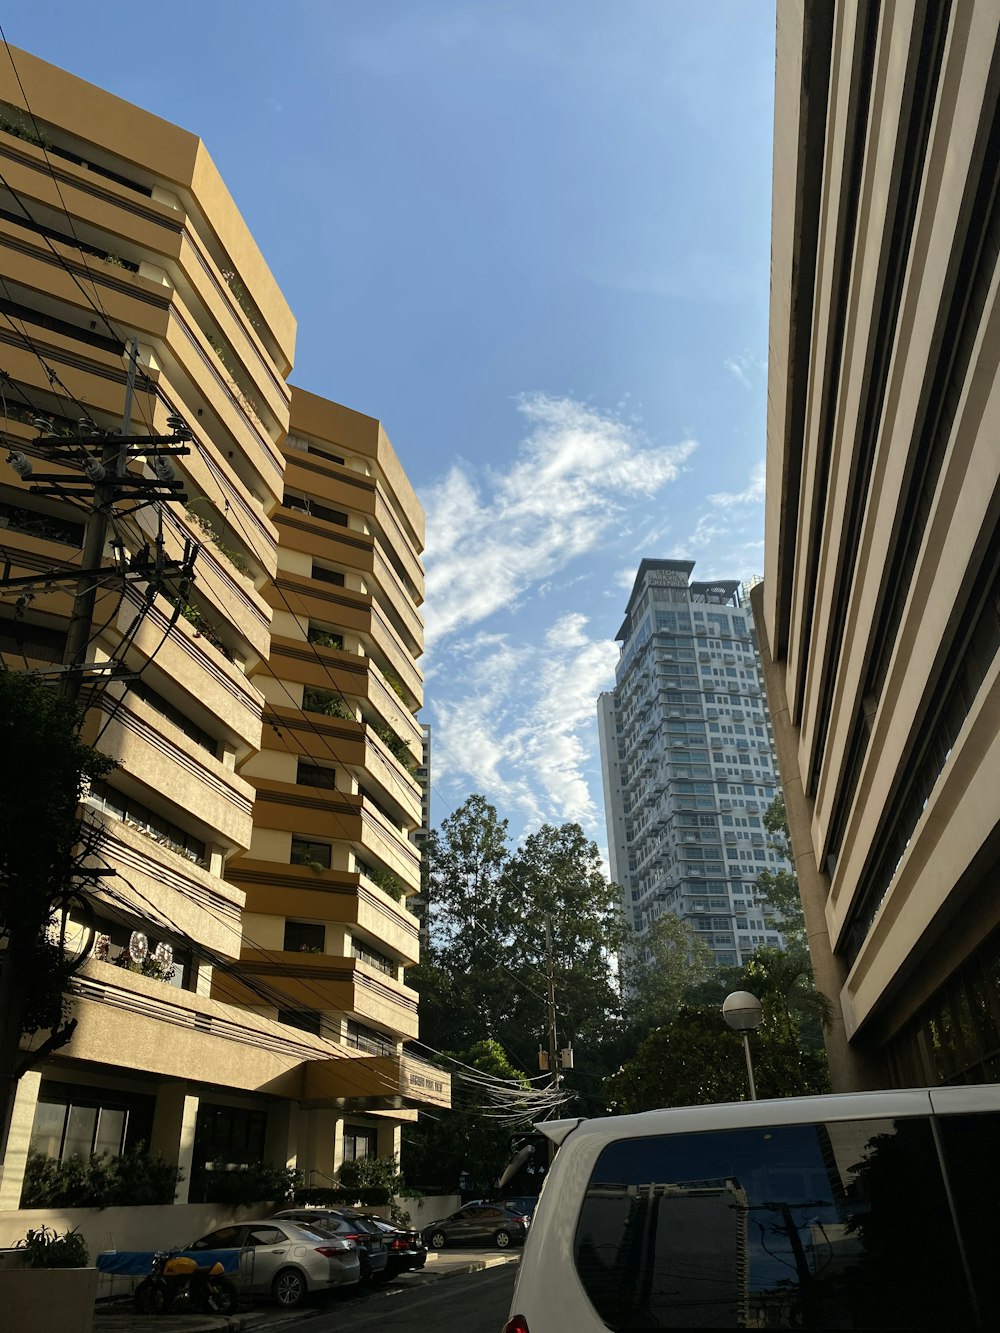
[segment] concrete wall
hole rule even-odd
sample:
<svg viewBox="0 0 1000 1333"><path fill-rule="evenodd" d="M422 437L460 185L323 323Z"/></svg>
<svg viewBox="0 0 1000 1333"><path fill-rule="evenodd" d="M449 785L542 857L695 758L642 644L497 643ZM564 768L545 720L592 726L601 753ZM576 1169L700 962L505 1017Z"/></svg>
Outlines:
<svg viewBox="0 0 1000 1333"><path fill-rule="evenodd" d="M258 1204L236 1208L215 1204L184 1204L131 1207L21 1210L0 1212L0 1248L13 1246L32 1228L47 1226L61 1233L78 1228L88 1244L92 1261L99 1252L109 1250L153 1250L183 1246L211 1231L232 1222L269 1216L281 1205L263 1201ZM460 1195L441 1195L415 1199L399 1196L395 1201L410 1214L412 1227L423 1227L443 1218L463 1206Z"/></svg>

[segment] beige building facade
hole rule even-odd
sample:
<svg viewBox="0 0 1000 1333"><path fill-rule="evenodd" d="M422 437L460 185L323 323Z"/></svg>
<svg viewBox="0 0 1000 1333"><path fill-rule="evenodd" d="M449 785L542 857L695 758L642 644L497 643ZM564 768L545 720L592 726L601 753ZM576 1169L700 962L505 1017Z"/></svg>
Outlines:
<svg viewBox="0 0 1000 1333"><path fill-rule="evenodd" d="M817 983L836 1004L828 1045L835 1089L991 1081L1000 1078L1000 897L996 889L1000 848L1000 323L997 256L1000 237L1000 10L987 0L948 5L802 4L778 5L764 583L753 594L771 715Z"/></svg>
<svg viewBox="0 0 1000 1333"><path fill-rule="evenodd" d="M211 1171L262 1162L299 1165L313 1184L326 1184L346 1155L399 1151L399 1127L422 1104L448 1104L448 1076L401 1053L401 1041L417 1034L417 1000L403 973L417 958L417 921L405 904L420 880L410 833L420 824L419 753L422 511L379 422L289 386L296 322L201 140L16 49L0 80L0 326L5 443L47 474L80 477L79 465L34 444L42 436L86 440L120 431L131 343L139 360L131 434L167 434L178 417L190 431L189 454L174 459L188 501L122 508L111 524L101 562L123 573L100 590L88 650L89 663L117 662L131 679L86 683L87 734L119 764L85 799L103 832L102 859L113 869L96 898L97 940L72 985L78 1027L70 1044L21 1080L0 1187L0 1210L17 1206L28 1146L58 1157L148 1145L185 1169L178 1201L211 1190ZM80 566L85 514L0 461L0 533L9 577L40 576L26 601L0 588L0 646L6 667L59 677L74 586L41 577ZM177 559L198 543L191 589L166 580L151 589L123 572L144 549ZM151 457L137 457L128 471L152 481Z"/></svg>

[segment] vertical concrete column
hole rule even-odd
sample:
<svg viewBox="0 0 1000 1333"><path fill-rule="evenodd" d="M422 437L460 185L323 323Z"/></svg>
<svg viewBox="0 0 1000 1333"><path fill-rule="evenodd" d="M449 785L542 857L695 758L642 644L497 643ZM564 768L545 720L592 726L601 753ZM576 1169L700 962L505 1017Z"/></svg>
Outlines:
<svg viewBox="0 0 1000 1333"><path fill-rule="evenodd" d="M40 1072L32 1070L23 1074L17 1084L6 1152L0 1167L0 1212L18 1209L41 1079Z"/></svg>
<svg viewBox="0 0 1000 1333"><path fill-rule="evenodd" d="M279 1167L293 1168L297 1165L298 1149L298 1125L299 1113L298 1106L290 1101L275 1101L268 1106L264 1153L265 1161Z"/></svg>
<svg viewBox="0 0 1000 1333"><path fill-rule="evenodd" d="M298 1115L298 1165L303 1174L306 1185L318 1188L329 1188L334 1182L339 1159L337 1155L337 1138L339 1127L336 1112L328 1109L310 1109Z"/></svg>
<svg viewBox="0 0 1000 1333"><path fill-rule="evenodd" d="M377 1132L377 1157L382 1158L394 1158L398 1165L400 1158L402 1135L401 1125L390 1121L379 1124Z"/></svg>
<svg viewBox="0 0 1000 1333"><path fill-rule="evenodd" d="M177 1187L175 1203L188 1203L199 1101L199 1097L188 1092L188 1085L180 1081L161 1085L156 1098L150 1148L152 1154L161 1156L164 1160L177 1166L183 1171L183 1177Z"/></svg>

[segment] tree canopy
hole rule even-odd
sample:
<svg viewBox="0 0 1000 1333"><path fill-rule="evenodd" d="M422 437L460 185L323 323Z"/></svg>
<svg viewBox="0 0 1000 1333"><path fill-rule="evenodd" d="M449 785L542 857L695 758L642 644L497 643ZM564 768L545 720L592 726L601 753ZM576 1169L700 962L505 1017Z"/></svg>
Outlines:
<svg viewBox="0 0 1000 1333"><path fill-rule="evenodd" d="M50 934L58 912L89 876L82 866L90 847L79 817L79 801L85 783L115 766L79 738L81 715L77 707L33 675L2 670L0 674L0 938L4 946L0 951L0 1141L4 1136L8 1105L18 1077L42 1055L64 1043L73 1029L67 1021L64 990L73 965ZM46 1041L31 1053L19 1053L20 1036L49 1031Z"/></svg>
<svg viewBox="0 0 1000 1333"><path fill-rule="evenodd" d="M780 929L792 952L806 953L806 936L804 918L796 873L790 870L764 870L757 876L755 892L779 919ZM779 793L770 804L763 818L769 847L791 863L793 857L789 833L786 807L783 794Z"/></svg>

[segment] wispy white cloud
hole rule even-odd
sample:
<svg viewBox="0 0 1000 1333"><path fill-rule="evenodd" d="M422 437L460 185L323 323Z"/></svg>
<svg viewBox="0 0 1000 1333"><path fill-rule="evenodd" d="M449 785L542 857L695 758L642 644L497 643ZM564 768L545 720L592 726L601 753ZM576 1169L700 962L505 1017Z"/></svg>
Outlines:
<svg viewBox="0 0 1000 1333"><path fill-rule="evenodd" d="M766 371L767 365L766 359L754 355L747 351L728 358L723 363L726 370L746 389L752 389Z"/></svg>
<svg viewBox="0 0 1000 1333"><path fill-rule="evenodd" d="M763 506L765 486L765 466L762 460L753 467L745 487L740 491L710 493L699 508L686 536L675 542L668 554L675 559L692 558L698 561L696 577L700 579L735 578L745 579L762 571L763 531Z"/></svg>
<svg viewBox="0 0 1000 1333"><path fill-rule="evenodd" d="M600 808L590 788L600 781L595 769L597 694L612 685L619 648L612 641L589 636L587 616L569 611L550 624L540 642L514 644L507 635L480 634L448 641L449 687L446 698L434 692L430 704L434 734L434 791L450 793L457 805L468 791L479 791L523 826L511 828L515 836L544 822L579 821L591 836L599 836ZM446 811L435 810L433 818L438 823Z"/></svg>
<svg viewBox="0 0 1000 1333"><path fill-rule="evenodd" d="M765 493L765 465L762 460L753 468L750 480L746 488L740 492L718 492L708 496L709 503L719 508L728 509L738 506L763 503Z"/></svg>
<svg viewBox="0 0 1000 1333"><path fill-rule="evenodd" d="M577 559L603 546L619 521L625 504L654 496L678 477L697 444L691 439L665 446L652 444L635 426L571 398L535 394L522 396L517 407L528 429L508 470L484 469L478 476L467 462L459 462L423 497L427 518L425 611L428 643L436 647L445 638L511 607Z"/></svg>

